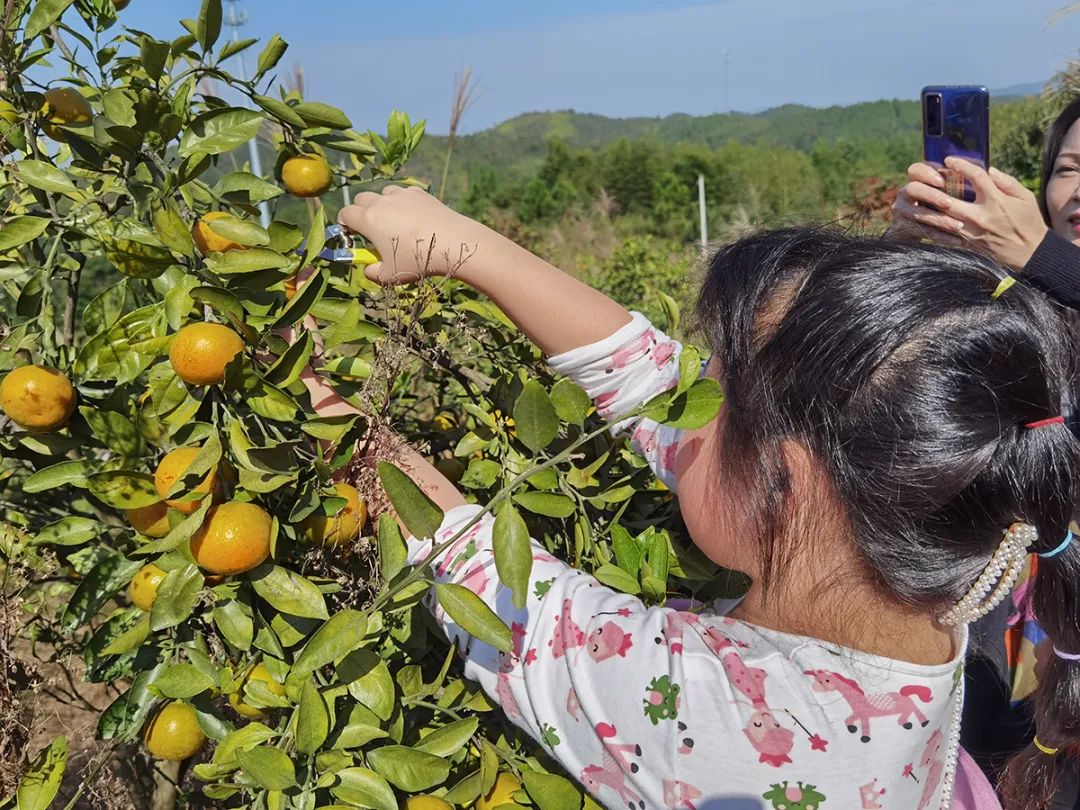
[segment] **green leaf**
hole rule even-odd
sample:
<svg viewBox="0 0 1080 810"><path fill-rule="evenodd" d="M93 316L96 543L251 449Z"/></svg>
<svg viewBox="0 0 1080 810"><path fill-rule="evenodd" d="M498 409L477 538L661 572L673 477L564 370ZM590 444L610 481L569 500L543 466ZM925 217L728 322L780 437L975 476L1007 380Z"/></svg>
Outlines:
<svg viewBox="0 0 1080 810"><path fill-rule="evenodd" d="M264 74L276 66L288 48L288 43L283 40L276 32L270 39L258 58L257 69L253 81L258 82Z"/></svg>
<svg viewBox="0 0 1080 810"><path fill-rule="evenodd" d="M490 459L475 458L469 461L469 465L459 482L462 487L473 489L489 489L498 478L505 470L504 466Z"/></svg>
<svg viewBox="0 0 1080 810"><path fill-rule="evenodd" d="M595 578L604 584L616 590L630 594L640 594L640 587L637 579L629 574L621 568L610 564L603 564L594 573Z"/></svg>
<svg viewBox="0 0 1080 810"><path fill-rule="evenodd" d="M245 395L247 403L255 413L267 419L282 422L290 422L295 419L298 408L293 399L286 393L277 387L264 380L259 379L253 387L245 389Z"/></svg>
<svg viewBox="0 0 1080 810"><path fill-rule="evenodd" d="M562 494L543 492L521 492L513 495L513 501L533 513L555 518L565 518L575 514L576 506L573 500Z"/></svg>
<svg viewBox="0 0 1080 810"><path fill-rule="evenodd" d="M305 124L304 120L295 112L292 107L283 101L268 96L254 95L251 99L257 104L276 118L285 123L304 128Z"/></svg>
<svg viewBox="0 0 1080 810"><path fill-rule="evenodd" d="M209 52L216 43L222 28L222 5L221 0L203 0L202 6L198 20L196 32L196 37L204 52Z"/></svg>
<svg viewBox="0 0 1080 810"><path fill-rule="evenodd" d="M436 730L422 739L413 747L416 750L442 757L450 757L457 753L477 731L479 720L476 716L455 721Z"/></svg>
<svg viewBox="0 0 1080 810"><path fill-rule="evenodd" d="M445 759L397 744L373 750L368 755L368 761L372 768L392 784L405 791L414 792L429 789L444 782L449 775L450 763Z"/></svg>
<svg viewBox="0 0 1080 810"><path fill-rule="evenodd" d="M245 144L257 135L265 118L259 113L249 109L227 108L200 115L184 133L180 143L179 156L186 157L199 153L209 155L222 154Z"/></svg>
<svg viewBox="0 0 1080 810"><path fill-rule="evenodd" d="M37 0L25 26L24 37L25 41L29 42L43 32L60 19L63 14L75 0Z"/></svg>
<svg viewBox="0 0 1080 810"><path fill-rule="evenodd" d="M556 437L558 430L558 416L547 393L537 381L528 379L514 406L513 416L519 438L532 452L538 452L545 448Z"/></svg>
<svg viewBox="0 0 1080 810"><path fill-rule="evenodd" d="M80 516L69 516L50 523L39 530L34 539L35 544L40 545L75 546L105 534L107 528L96 520Z"/></svg>
<svg viewBox="0 0 1080 810"><path fill-rule="evenodd" d="M36 493L66 485L76 486L82 488L87 486L86 477L88 471L93 468L89 461L82 459L70 461L64 461L45 468L34 473L23 482L23 491L27 493Z"/></svg>
<svg viewBox="0 0 1080 810"><path fill-rule="evenodd" d="M367 620L365 614L351 609L346 609L336 614L315 632L297 657L289 675L290 680L297 681L307 678L313 672L328 664L342 659L362 644L367 628Z"/></svg>
<svg viewBox="0 0 1080 810"><path fill-rule="evenodd" d="M270 200L284 193L283 189L253 174L243 171L238 171L229 174L221 178L215 185L213 189L214 194L226 201L247 204L252 204Z"/></svg>
<svg viewBox="0 0 1080 810"><path fill-rule="evenodd" d="M393 790L384 778L375 772L363 767L349 767L335 773L336 781L330 788L330 792L337 798L358 807L369 808L373 810L397 810L398 805Z"/></svg>
<svg viewBox="0 0 1080 810"><path fill-rule="evenodd" d="M404 472L389 462L380 461L377 466L378 476L399 518L409 532L415 537L421 539L433 537L443 522L443 512Z"/></svg>
<svg viewBox="0 0 1080 810"><path fill-rule="evenodd" d="M525 608L533 560L528 528L518 512L510 502L503 502L498 509L493 528L493 539L495 563L500 580L512 590L512 603L519 609Z"/></svg>
<svg viewBox="0 0 1080 810"><path fill-rule="evenodd" d="M466 633L504 652L512 652L512 640L509 628L504 623L479 596L462 586L450 583L439 583L434 586L437 598L440 605L454 622L458 624Z"/></svg>
<svg viewBox="0 0 1080 810"><path fill-rule="evenodd" d="M250 573L252 584L257 594L273 607L290 615L306 618L325 619L329 618L323 594L314 583L295 572L269 563L264 563Z"/></svg>
<svg viewBox="0 0 1080 810"><path fill-rule="evenodd" d="M523 770L523 780L526 791L536 804L539 810L580 810L583 800L581 793L572 783L563 777L532 770Z"/></svg>
<svg viewBox="0 0 1080 810"><path fill-rule="evenodd" d="M619 567L630 575L636 581L645 555L645 551L641 544L629 534L629 532L618 523L613 523L610 531L613 547Z"/></svg>
<svg viewBox="0 0 1080 810"><path fill-rule="evenodd" d="M145 444L135 424L124 414L114 411L95 408L88 406L80 406L79 410L95 435L104 445L120 456L128 457L141 455L145 449Z"/></svg>
<svg viewBox="0 0 1080 810"><path fill-rule="evenodd" d="M260 246L264 247L270 245L270 237L266 230L256 222L235 217L221 217L207 223L208 228L218 235L244 246Z"/></svg>
<svg viewBox="0 0 1080 810"><path fill-rule="evenodd" d="M177 699L187 699L199 694L213 687L216 683L208 675L190 663L178 663L170 666L153 681L150 685L151 690L163 697Z"/></svg>
<svg viewBox="0 0 1080 810"><path fill-rule="evenodd" d="M209 472L219 464L222 454L222 448L219 435L214 431L200 448L198 453L185 470L183 475L178 477L166 494L166 499L170 500L179 498L193 492L204 480Z"/></svg>
<svg viewBox="0 0 1080 810"><path fill-rule="evenodd" d="M212 498L207 497L203 499L196 511L184 518L180 523L173 527L164 538L144 544L137 549L137 553L141 555L156 554L173 550L189 540L201 527L207 515L212 503Z"/></svg>
<svg viewBox="0 0 1080 810"><path fill-rule="evenodd" d="M322 103L312 102L302 102L293 107L294 111L302 118L308 127L326 127L340 130L349 129L353 124L340 109Z"/></svg>
<svg viewBox="0 0 1080 810"><path fill-rule="evenodd" d="M296 323L303 319L308 313L323 296L328 286L328 278L325 272L320 271L311 277L296 293L272 324L271 328L276 330Z"/></svg>
<svg viewBox="0 0 1080 810"><path fill-rule="evenodd" d="M87 477L87 485L90 493L109 506L120 509L128 509L148 506L158 502L160 498L155 488L153 477L145 473L126 470L112 470L92 474Z"/></svg>
<svg viewBox="0 0 1080 810"><path fill-rule="evenodd" d="M178 625L188 618L199 600L204 581L203 576L196 566L189 564L183 568L179 568L168 572L160 584L151 611L151 627L154 632Z"/></svg>
<svg viewBox="0 0 1080 810"><path fill-rule="evenodd" d="M679 365L679 377L676 389L676 395L681 394L689 389L701 375L701 360L700 353L692 346L687 345L683 347L678 359Z"/></svg>
<svg viewBox="0 0 1080 810"><path fill-rule="evenodd" d="M75 193L76 187L64 172L52 165L43 161L28 159L24 159L16 163L21 181L31 186L49 192L64 194Z"/></svg>
<svg viewBox="0 0 1080 810"><path fill-rule="evenodd" d="M220 287L208 286L195 286L190 290L189 294L193 301L211 306L237 324L243 323L244 317L244 311L241 303L234 293Z"/></svg>
<svg viewBox="0 0 1080 810"><path fill-rule="evenodd" d="M277 386L287 387L297 380L307 366L314 348L314 341L310 333L305 331L300 338L290 345L287 349L267 371L265 376L268 381Z"/></svg>
<svg viewBox="0 0 1080 810"><path fill-rule="evenodd" d="M319 750L327 738L330 728L330 716L325 702L313 680L305 679L299 702L295 733L295 744L298 751L305 754L312 754Z"/></svg>
<svg viewBox="0 0 1080 810"><path fill-rule="evenodd" d="M116 738L125 739L132 739L142 727L156 698L149 690L148 685L168 666L168 662L160 662L152 669L138 673L128 690L119 696L100 716L97 729L97 739L104 740Z"/></svg>
<svg viewBox="0 0 1080 810"><path fill-rule="evenodd" d="M233 768L238 766L237 753L242 750L249 750L278 736L276 732L265 725L256 721L252 722L226 735L220 742L214 751L212 760L214 764Z"/></svg>
<svg viewBox="0 0 1080 810"><path fill-rule="evenodd" d="M224 46L218 56L218 61L224 61L257 43L259 39L252 38L230 41Z"/></svg>
<svg viewBox="0 0 1080 810"><path fill-rule="evenodd" d="M34 240L48 229L49 220L41 217L25 216L17 216L0 225L0 252L5 252Z"/></svg>
<svg viewBox="0 0 1080 810"><path fill-rule="evenodd" d="M664 331L670 334L674 332L678 327L680 322L680 309L674 298L661 290L654 290L655 293L659 299L665 318L665 322Z"/></svg>
<svg viewBox="0 0 1080 810"><path fill-rule="evenodd" d="M234 647L242 651L250 649L254 635L254 625L250 607L235 599L219 603L212 612L212 618L224 638Z"/></svg>
<svg viewBox="0 0 1080 810"><path fill-rule="evenodd" d="M340 661L337 667L338 682L347 683L349 694L355 699L369 709L381 720L389 720L394 711L396 690L393 678L385 661L372 651L365 649L356 649Z"/></svg>
<svg viewBox="0 0 1080 810"><path fill-rule="evenodd" d="M190 226L184 221L174 201L170 199L155 206L152 218L155 233L164 245L174 251L189 258L193 257L195 253L195 248Z"/></svg>
<svg viewBox="0 0 1080 810"><path fill-rule="evenodd" d="M692 430L702 427L712 421L718 413L724 399L720 384L715 378L705 377L696 381L686 392L675 398L662 424L684 430Z"/></svg>
<svg viewBox="0 0 1080 810"><path fill-rule="evenodd" d="M285 790L296 785L295 766L289 757L279 749L267 746L260 746L247 750L238 750L237 758L242 768L259 786L268 790Z"/></svg>
<svg viewBox="0 0 1080 810"><path fill-rule="evenodd" d="M381 574L386 581L392 580L405 566L407 559L407 548L396 521L388 512L379 516L377 540Z"/></svg>
<svg viewBox="0 0 1080 810"><path fill-rule="evenodd" d="M80 583L66 605L61 616L61 628L69 632L88 622L109 599L123 587L127 585L136 572L143 566L139 560L130 560L120 554L112 553L99 561Z"/></svg>
<svg viewBox="0 0 1080 810"><path fill-rule="evenodd" d="M137 649L146 641L150 634L150 617L144 614L135 624L110 641L99 653L104 656L124 655Z"/></svg>
<svg viewBox="0 0 1080 810"><path fill-rule="evenodd" d="M67 737L61 736L54 739L48 747L40 753L23 776L16 791L17 810L47 810L58 792L66 769L68 753Z"/></svg>
<svg viewBox="0 0 1080 810"><path fill-rule="evenodd" d="M568 379L562 379L555 384L550 393L551 402L557 415L562 421L577 425L582 425L587 417L589 409L592 403L587 393L580 386Z"/></svg>

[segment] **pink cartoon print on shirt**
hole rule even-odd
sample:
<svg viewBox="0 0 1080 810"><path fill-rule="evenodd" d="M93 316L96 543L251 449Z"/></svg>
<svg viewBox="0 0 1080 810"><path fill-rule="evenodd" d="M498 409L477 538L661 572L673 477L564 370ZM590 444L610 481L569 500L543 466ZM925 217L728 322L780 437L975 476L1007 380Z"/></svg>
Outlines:
<svg viewBox="0 0 1080 810"><path fill-rule="evenodd" d="M656 460L660 470L673 473L675 468L678 446L678 442L663 443L660 437L660 426L652 427L648 426L649 423L639 423L632 432L631 438L638 446L642 455Z"/></svg>
<svg viewBox="0 0 1080 810"><path fill-rule="evenodd" d="M586 633L571 617L571 600L565 600L553 635L548 643L556 660L568 654L572 649L583 648L594 662L599 663L615 657L624 658L633 645L632 637L620 628L614 621L608 620ZM598 617L606 614L597 614Z"/></svg>
<svg viewBox="0 0 1080 810"><path fill-rule="evenodd" d="M897 716L897 722L907 730L913 727L911 720L913 715L924 728L929 722L912 698L917 698L924 703L930 703L932 699L931 690L924 686L911 685L905 686L895 693L866 694L857 682L838 673L824 670L812 670L803 673L814 678L813 690L819 692L837 691L848 704L851 712L845 723L852 734L862 729L860 740L865 743L870 741L870 719L880 717Z"/></svg>
<svg viewBox="0 0 1080 810"><path fill-rule="evenodd" d="M602 744L601 764L587 765L580 775L580 782L596 796L600 797L604 788L614 791L625 805L632 810L645 810L645 801L626 784L627 773L636 774L640 767L631 757L641 757L642 750L639 744L616 743L617 730L612 724L602 722L595 725L596 733Z"/></svg>
<svg viewBox="0 0 1080 810"><path fill-rule="evenodd" d="M609 375L618 370L623 369L646 354L650 356L657 369L661 369L675 356L677 345L674 341L667 340L662 343L658 342L655 330L650 328L633 341L612 354L604 373ZM595 397L594 401L600 415L608 417L613 402L618 398L620 391L616 390L601 393Z"/></svg>
<svg viewBox="0 0 1080 810"><path fill-rule="evenodd" d="M943 737L940 730L935 730L928 739L919 763L920 767L928 769L923 781L923 787L918 810L926 810L931 806L933 798L940 784L944 771L944 764L942 755Z"/></svg>
<svg viewBox="0 0 1080 810"><path fill-rule="evenodd" d="M703 793L694 786L681 781L664 779L663 784L663 799L667 810L698 810L694 802L702 797Z"/></svg>
<svg viewBox="0 0 1080 810"><path fill-rule="evenodd" d="M882 810L881 798L886 794L886 788L877 788L877 780L876 778L869 783L860 787L860 795L861 803L860 810Z"/></svg>
<svg viewBox="0 0 1080 810"><path fill-rule="evenodd" d="M556 624L552 637L548 642L548 646L551 647L553 657L557 660L567 654L569 650L583 645L585 637L584 633L571 616L572 601L567 598L563 603L560 615L556 617Z"/></svg>
<svg viewBox="0 0 1080 810"><path fill-rule="evenodd" d="M759 761L778 768L791 761L790 754L794 746L794 732L781 726L766 703L765 692L766 671L758 668L747 667L738 654L733 650L723 657L722 662L733 687L745 696L750 702L753 710L744 729L744 734L759 755Z"/></svg>

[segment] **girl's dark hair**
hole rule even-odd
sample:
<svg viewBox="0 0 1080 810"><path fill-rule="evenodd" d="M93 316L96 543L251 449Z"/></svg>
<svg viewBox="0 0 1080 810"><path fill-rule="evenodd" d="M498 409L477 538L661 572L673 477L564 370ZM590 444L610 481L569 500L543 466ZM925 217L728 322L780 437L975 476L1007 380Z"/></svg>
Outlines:
<svg viewBox="0 0 1080 810"><path fill-rule="evenodd" d="M1066 135L1070 129L1080 118L1080 98L1070 103L1058 116L1046 131L1043 148L1040 184L1040 192L1038 196L1039 207L1045 222L1049 225L1051 221L1046 199L1046 192L1049 182L1053 175L1055 164L1063 142Z"/></svg>
<svg viewBox="0 0 1080 810"><path fill-rule="evenodd" d="M794 441L806 449L826 476L871 578L899 601L937 614L957 602L981 573L1012 522L1027 521L1039 530L1035 551L1050 551L1062 542L1080 491L1080 446L1064 424L1026 430L1022 425L1060 414L1066 392L1069 349L1057 310L1039 294L1019 284L995 301L990 295L1006 272L988 259L964 251L848 237L829 231L783 230L751 236L718 251L708 267L695 316L719 362L726 412L722 425L723 469L737 473L735 484L760 520L762 578L778 578L794 555L795 533L782 531L793 515L784 445ZM1040 620L1058 648L1080 653L1080 539L1059 555L1041 562L1034 598ZM1036 702L1040 741L1047 745L1080 744L1080 665L1055 658L1047 665ZM1024 752L1013 765L1008 785L1023 784L1006 805L1011 808L1042 808L1056 783L1058 758Z"/></svg>

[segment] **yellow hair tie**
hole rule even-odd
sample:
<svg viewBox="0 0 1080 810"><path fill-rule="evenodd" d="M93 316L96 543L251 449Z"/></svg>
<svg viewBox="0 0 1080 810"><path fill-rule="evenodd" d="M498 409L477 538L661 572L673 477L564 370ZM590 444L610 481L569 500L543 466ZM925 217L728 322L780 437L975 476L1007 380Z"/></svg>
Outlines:
<svg viewBox="0 0 1080 810"><path fill-rule="evenodd" d="M1050 748L1042 744L1037 737L1033 737L1033 743L1038 750L1044 754L1052 756L1057 754L1059 749L1055 748Z"/></svg>
<svg viewBox="0 0 1080 810"><path fill-rule="evenodd" d="M1002 279L993 292L991 296L992 299L998 299L1016 283L1016 277L1009 275Z"/></svg>

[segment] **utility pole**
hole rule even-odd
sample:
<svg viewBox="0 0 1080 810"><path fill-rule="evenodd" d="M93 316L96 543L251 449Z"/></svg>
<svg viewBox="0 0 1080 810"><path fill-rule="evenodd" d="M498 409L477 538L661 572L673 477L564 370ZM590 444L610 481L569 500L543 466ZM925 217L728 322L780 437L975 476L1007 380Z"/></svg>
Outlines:
<svg viewBox="0 0 1080 810"><path fill-rule="evenodd" d="M238 0L229 0L229 13L226 22L231 28L233 41L239 41L239 29L248 22L248 16L246 10L238 10L237 5ZM252 173L261 178L263 174L257 136L248 143L250 162ZM271 220L270 208L266 201L261 201L259 205L261 223L264 228L269 227ZM240 67L239 74L241 79L246 82L247 80L246 66L243 51L237 55Z"/></svg>
<svg viewBox="0 0 1080 810"><path fill-rule="evenodd" d="M705 189L705 179L704 175L699 174L698 181L699 213L701 244L702 248L706 249L708 245L707 222L706 200Z"/></svg>

